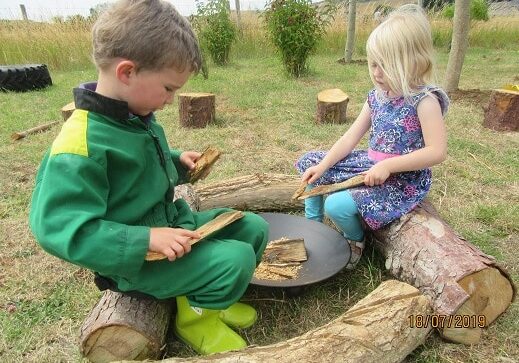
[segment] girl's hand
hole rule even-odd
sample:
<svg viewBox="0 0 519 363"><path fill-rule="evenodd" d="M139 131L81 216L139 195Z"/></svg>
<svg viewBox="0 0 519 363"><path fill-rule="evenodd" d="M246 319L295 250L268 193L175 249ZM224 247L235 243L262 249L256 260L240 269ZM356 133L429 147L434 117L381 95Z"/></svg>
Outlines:
<svg viewBox="0 0 519 363"><path fill-rule="evenodd" d="M327 169L320 165L322 164L318 164L309 168L303 173L302 177L302 181L305 182L305 181L309 184L313 183L322 176L326 170Z"/></svg>
<svg viewBox="0 0 519 363"><path fill-rule="evenodd" d="M198 233L188 230L180 228L158 227L160 228L151 228L150 235L149 251L158 252L163 254L167 257L169 261L173 261L178 258L180 258L191 251L191 246L190 241L193 239L200 239L201 237Z"/></svg>
<svg viewBox="0 0 519 363"><path fill-rule="evenodd" d="M194 168L196 161L200 158L201 154L201 153L194 151L185 151L187 152L183 152L180 156L180 161L181 163L186 169L191 170Z"/></svg>
<svg viewBox="0 0 519 363"><path fill-rule="evenodd" d="M379 185L383 184L390 175L389 169L385 166L383 162L379 162L371 167L365 174L364 183L369 186Z"/></svg>

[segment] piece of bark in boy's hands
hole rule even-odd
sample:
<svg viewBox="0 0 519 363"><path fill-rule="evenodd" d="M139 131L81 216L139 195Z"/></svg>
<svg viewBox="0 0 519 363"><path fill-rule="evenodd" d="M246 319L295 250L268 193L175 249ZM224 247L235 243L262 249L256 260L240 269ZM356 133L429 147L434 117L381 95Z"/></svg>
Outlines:
<svg viewBox="0 0 519 363"><path fill-rule="evenodd" d="M241 211L234 210L232 211L225 212L217 216L217 217L196 229L195 232L199 233L201 237L200 239L193 239L189 242L192 245L211 235L216 232L244 216L244 213ZM167 258L163 253L157 252L148 251L145 260L148 261L154 261L161 260Z"/></svg>
<svg viewBox="0 0 519 363"><path fill-rule="evenodd" d="M189 183L193 184L200 179L204 179L209 173L213 165L217 161L221 154L219 150L212 146L208 146L202 154L196 163L194 168L188 172Z"/></svg>

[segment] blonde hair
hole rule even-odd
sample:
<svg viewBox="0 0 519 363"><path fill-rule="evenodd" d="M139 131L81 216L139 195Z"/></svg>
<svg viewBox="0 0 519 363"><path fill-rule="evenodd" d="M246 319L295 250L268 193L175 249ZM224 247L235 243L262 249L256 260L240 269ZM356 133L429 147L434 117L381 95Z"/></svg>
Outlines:
<svg viewBox="0 0 519 363"><path fill-rule="evenodd" d="M391 90L397 94L401 94L406 98L410 98L420 87L433 81L433 46L430 26L425 14L421 8L413 4L409 4L401 7L395 11L371 33L367 41L366 49L371 79L376 85L370 64L376 63L384 73L386 79Z"/></svg>
<svg viewBox="0 0 519 363"><path fill-rule="evenodd" d="M176 9L168 2L161 0L120 0L101 14L92 29L93 43L93 58L96 65L99 69L106 69L114 59L119 57L135 61L138 70L160 70L167 67L172 67L182 72L187 68L196 73L201 67L201 54L196 37L187 19L178 13Z"/></svg>

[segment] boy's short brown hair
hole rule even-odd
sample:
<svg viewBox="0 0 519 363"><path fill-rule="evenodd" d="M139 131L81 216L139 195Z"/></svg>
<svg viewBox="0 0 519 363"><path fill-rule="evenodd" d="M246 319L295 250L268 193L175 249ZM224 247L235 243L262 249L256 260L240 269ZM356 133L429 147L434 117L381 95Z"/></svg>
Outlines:
<svg viewBox="0 0 519 363"><path fill-rule="evenodd" d="M161 0L121 0L102 13L94 25L92 30L93 40L93 58L96 65L99 69L104 69L109 66L113 59L118 57L128 59L135 62L138 70L158 70L168 67L173 67L182 72L187 68L196 73L201 67L201 55L196 37L188 21L168 2Z"/></svg>

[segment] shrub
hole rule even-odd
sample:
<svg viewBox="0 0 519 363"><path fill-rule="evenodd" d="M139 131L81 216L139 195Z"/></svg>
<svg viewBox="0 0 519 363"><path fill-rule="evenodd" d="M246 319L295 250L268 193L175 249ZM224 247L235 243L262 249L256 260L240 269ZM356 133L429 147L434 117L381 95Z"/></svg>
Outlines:
<svg viewBox="0 0 519 363"><path fill-rule="evenodd" d="M200 44L203 49L208 51L213 62L218 65L224 65L228 63L231 46L236 38L236 29L230 18L230 12L228 6L228 0L209 0L205 5L200 1L196 0L197 9L197 13L193 20L193 24L198 33L200 40Z"/></svg>
<svg viewBox="0 0 519 363"><path fill-rule="evenodd" d="M264 15L270 37L276 47L282 56L283 63L287 71L293 76L298 77L305 73L307 69L307 60L310 54L314 51L318 41L324 33L325 27L328 23L327 17L323 14L319 14L315 7L312 6L310 0L272 0L267 3Z"/></svg>
<svg viewBox="0 0 519 363"><path fill-rule="evenodd" d="M486 21L489 19L488 12L488 3L484 0L472 0L470 6L470 20L481 20ZM442 12L443 16L450 19L454 18L454 4L450 4L445 6Z"/></svg>

